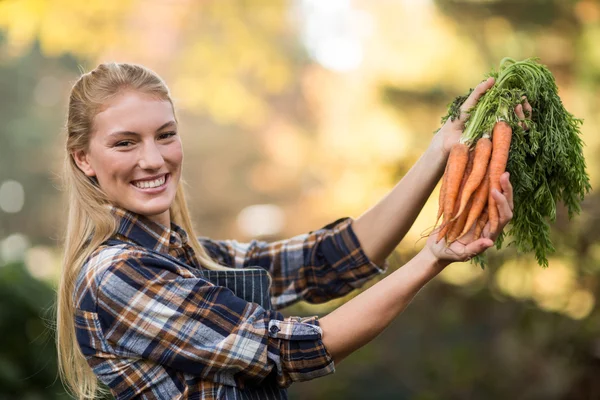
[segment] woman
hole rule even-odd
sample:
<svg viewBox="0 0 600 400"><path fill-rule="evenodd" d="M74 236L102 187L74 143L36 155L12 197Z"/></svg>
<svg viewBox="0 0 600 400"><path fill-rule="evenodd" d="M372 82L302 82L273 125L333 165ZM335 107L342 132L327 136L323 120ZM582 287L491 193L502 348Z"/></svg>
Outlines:
<svg viewBox="0 0 600 400"><path fill-rule="evenodd" d="M432 141L430 147L402 180L387 196L357 219L343 218L315 231L276 243L221 241L196 236L185 200L181 179L183 152L172 101L166 85L155 73L138 65L109 63L81 76L72 89L68 113L68 133L64 177L68 193L69 209L63 270L58 294L57 337L61 375L78 398L92 398L97 391L97 379L106 384L117 399L281 399L292 382L312 379L332 373L336 364L379 334L408 304L420 288L451 262L465 260L491 247L499 232L484 231L483 238L453 243L449 248L430 237L423 250L405 265L325 317L285 318L276 310L302 299L316 303L345 295L385 270L385 260L409 229L442 174L451 145L458 141L465 116L446 123ZM512 217L512 189L506 173L501 178L503 193L495 192L502 228ZM478 85L462 107L467 111L494 82L492 78ZM523 119L523 108L516 109Z"/></svg>

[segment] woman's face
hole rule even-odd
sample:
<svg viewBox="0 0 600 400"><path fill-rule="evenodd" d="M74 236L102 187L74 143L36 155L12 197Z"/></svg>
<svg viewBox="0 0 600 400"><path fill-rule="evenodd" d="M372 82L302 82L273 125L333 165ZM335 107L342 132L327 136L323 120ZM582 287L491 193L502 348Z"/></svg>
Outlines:
<svg viewBox="0 0 600 400"><path fill-rule="evenodd" d="M168 227L170 226L169 208L174 200L180 178L183 157L182 144L179 137L171 102L159 100L134 91L126 91L107 103L95 117L88 150L75 152L74 158L81 170L88 176L97 178L99 185L114 204L131 211L145 216Z"/></svg>

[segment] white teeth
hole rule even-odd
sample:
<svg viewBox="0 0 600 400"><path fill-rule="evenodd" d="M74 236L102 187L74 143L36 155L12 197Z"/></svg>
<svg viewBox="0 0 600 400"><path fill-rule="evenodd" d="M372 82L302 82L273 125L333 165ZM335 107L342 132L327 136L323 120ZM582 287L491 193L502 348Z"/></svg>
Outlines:
<svg viewBox="0 0 600 400"><path fill-rule="evenodd" d="M166 175L162 177L162 178L151 181L134 182L133 184L137 187L142 189L149 188L155 188L160 186L164 184L165 183Z"/></svg>

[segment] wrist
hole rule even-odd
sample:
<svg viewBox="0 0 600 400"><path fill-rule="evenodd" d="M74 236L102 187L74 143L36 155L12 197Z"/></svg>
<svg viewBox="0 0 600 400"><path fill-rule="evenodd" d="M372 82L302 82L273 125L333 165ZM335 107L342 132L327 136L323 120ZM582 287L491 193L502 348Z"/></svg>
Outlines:
<svg viewBox="0 0 600 400"><path fill-rule="evenodd" d="M448 158L449 154L449 150L446 150L444 145L445 141L445 133L443 129L436 134L434 136L429 145L428 150L437 157L443 159L444 161Z"/></svg>
<svg viewBox="0 0 600 400"><path fill-rule="evenodd" d="M440 175L443 173L449 154L447 154L443 147L443 140L438 140L434 139L426 150L425 155L427 159L427 164L430 169L438 170Z"/></svg>
<svg viewBox="0 0 600 400"><path fill-rule="evenodd" d="M426 265L434 271L438 273L450 264L453 261L438 258L427 246L420 251L419 255L423 260L425 265Z"/></svg>

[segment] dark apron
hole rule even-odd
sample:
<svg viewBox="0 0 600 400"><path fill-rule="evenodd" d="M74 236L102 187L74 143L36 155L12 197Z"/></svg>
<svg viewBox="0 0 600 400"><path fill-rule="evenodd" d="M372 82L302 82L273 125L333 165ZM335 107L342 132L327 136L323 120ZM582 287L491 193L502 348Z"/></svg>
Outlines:
<svg viewBox="0 0 600 400"><path fill-rule="evenodd" d="M257 303L262 307L268 310L272 310L272 305L270 296L271 278L265 269L261 268L244 268L221 271L208 270L200 268L192 267L196 273L216 286L225 287L233 291L235 295L249 302ZM143 247L144 251L150 252L160 258L165 259L189 270L191 266L168 254L161 253L149 248ZM123 244L136 246L134 244L117 239L111 238L104 242L110 246Z"/></svg>
<svg viewBox="0 0 600 400"><path fill-rule="evenodd" d="M272 306L270 294L271 278L266 270L262 268L244 268L221 271L216 271L193 267L168 254L161 253L149 248L143 247L144 251L149 252L159 258L165 259L189 270L193 268L195 274L200 276L215 285L228 288L238 297L246 301L258 304L266 310L271 310ZM260 400L267 399L272 400L287 399L287 391L277 386L273 376L268 376L259 387L247 386L243 389L231 386L224 386L225 392L223 399L252 399ZM103 243L111 246L125 244L131 246L139 246L122 240L111 238Z"/></svg>

